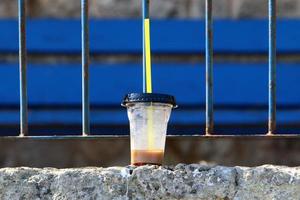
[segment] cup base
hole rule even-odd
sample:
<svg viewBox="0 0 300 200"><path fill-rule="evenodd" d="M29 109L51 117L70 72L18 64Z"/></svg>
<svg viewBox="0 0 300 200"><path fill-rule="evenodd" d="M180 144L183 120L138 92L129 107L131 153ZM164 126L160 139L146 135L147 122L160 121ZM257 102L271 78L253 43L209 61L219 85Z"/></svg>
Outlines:
<svg viewBox="0 0 300 200"><path fill-rule="evenodd" d="M132 163L131 166L140 167L138 166L152 165L160 166L163 164L153 163Z"/></svg>
<svg viewBox="0 0 300 200"><path fill-rule="evenodd" d="M149 165L162 165L163 160L164 156L164 151L162 150L132 150L131 153L131 164L136 166Z"/></svg>

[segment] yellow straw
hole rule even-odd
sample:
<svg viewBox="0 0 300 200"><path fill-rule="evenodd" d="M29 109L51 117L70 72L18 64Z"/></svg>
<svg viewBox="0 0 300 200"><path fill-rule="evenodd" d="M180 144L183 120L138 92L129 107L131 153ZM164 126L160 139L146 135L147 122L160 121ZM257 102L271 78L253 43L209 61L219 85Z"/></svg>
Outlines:
<svg viewBox="0 0 300 200"><path fill-rule="evenodd" d="M144 29L145 37L145 42L146 60L146 92L148 93L152 93L152 83L151 66L151 55L150 38L150 21L149 19L145 19L144 23L145 31Z"/></svg>
<svg viewBox="0 0 300 200"><path fill-rule="evenodd" d="M148 119L149 120L148 123L147 135L148 139L148 149L154 150L154 141L153 126L153 109L152 104L148 109L147 111Z"/></svg>
<svg viewBox="0 0 300 200"><path fill-rule="evenodd" d="M150 37L150 21L149 19L145 19L144 22L144 29L145 27L144 34L145 41L146 65L146 92L148 93L152 93L152 83L151 64L151 56ZM154 144L153 125L153 109L152 105L148 108L147 112L148 120L147 138L148 136L148 149L154 149Z"/></svg>

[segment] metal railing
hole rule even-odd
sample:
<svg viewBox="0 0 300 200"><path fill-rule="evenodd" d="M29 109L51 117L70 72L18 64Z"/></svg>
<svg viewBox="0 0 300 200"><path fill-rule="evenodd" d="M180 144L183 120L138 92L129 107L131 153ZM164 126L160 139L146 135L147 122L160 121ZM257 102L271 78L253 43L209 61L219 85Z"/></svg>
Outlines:
<svg viewBox="0 0 300 200"><path fill-rule="evenodd" d="M26 37L26 0L18 0L18 7L19 41L19 59L20 81L20 137L28 136L28 110L27 87L27 66ZM89 90L89 13L89 0L81 0L81 29L82 51L82 135L87 137L90 133L90 113Z"/></svg>
<svg viewBox="0 0 300 200"><path fill-rule="evenodd" d="M89 19L88 8L89 0L81 0L81 28L82 50L82 135L86 136L90 135L90 116L89 87ZM27 58L26 51L26 17L25 0L18 0L19 12L18 11L19 31L19 59L20 81L20 136L23 137L28 136L28 110L27 89L26 62ZM214 126L213 93L213 14L212 10L213 0L206 0L205 12L206 54L206 136L214 136ZM269 77L269 118L268 122L269 128L267 135L274 135L276 132L276 0L269 0Z"/></svg>
<svg viewBox="0 0 300 200"><path fill-rule="evenodd" d="M20 136L28 136L28 110L27 87L27 71L26 67L27 63L26 40L26 0L18 0L18 7L19 41L19 60L20 82ZM89 13L89 0L81 0L81 27L82 49L82 135L87 137L90 133L90 114L89 91Z"/></svg>
<svg viewBox="0 0 300 200"><path fill-rule="evenodd" d="M27 66L26 37L26 0L18 0L18 7L19 41L19 60L20 82L20 136L28 136L28 110L27 87ZM90 134L90 118L89 89L89 13L89 0L81 0L81 27L82 49L82 135L86 136Z"/></svg>
<svg viewBox="0 0 300 200"><path fill-rule="evenodd" d="M269 8L269 58L268 57L269 63L269 110L268 131L267 135L272 135L276 133L276 0L269 0L268 6ZM206 35L206 134L209 135L213 134L214 121L213 116L213 31L212 8L212 0L206 0L205 13Z"/></svg>

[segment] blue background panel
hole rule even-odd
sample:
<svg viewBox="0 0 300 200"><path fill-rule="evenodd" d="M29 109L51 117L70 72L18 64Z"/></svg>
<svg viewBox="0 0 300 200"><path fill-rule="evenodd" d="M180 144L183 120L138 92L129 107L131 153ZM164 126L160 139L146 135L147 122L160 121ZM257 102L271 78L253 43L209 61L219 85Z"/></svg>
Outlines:
<svg viewBox="0 0 300 200"><path fill-rule="evenodd" d="M81 64L28 64L28 86L30 135L51 134L80 134L81 130ZM247 64L215 63L215 118L216 130L221 134L258 134L263 134L267 132L267 92L268 88L267 77L267 63L255 64ZM91 85L91 125L93 134L121 134L128 133L128 120L126 114L126 109L119 105L125 93L142 91L142 67L139 63L116 64L92 63L90 71ZM204 133L205 115L205 99L204 64L155 63L153 67L154 92L171 94L176 96L179 106L173 113L170 122L169 134L197 134ZM297 64L278 64L278 122L280 133L300 133L300 100L298 95L300 78L300 69ZM19 95L18 64L1 63L0 68L0 127L16 127L7 129L2 133L15 135L18 131L19 117Z"/></svg>
<svg viewBox="0 0 300 200"><path fill-rule="evenodd" d="M267 53L268 47L268 24L267 20L215 20L214 25L214 47L215 53L235 53L239 54L244 53ZM167 53L184 54L193 54L204 53L205 47L204 21L198 20L171 20L152 20L151 27L151 34L152 51L156 53L169 54ZM60 53L79 54L81 51L80 33L81 27L79 20L36 19L38 20L28 20L27 36L28 46L29 53ZM106 19L108 20L91 20L90 29L91 43L91 53L100 53L104 54L113 53L117 53L134 54L142 52L142 20L126 19L128 20ZM278 20L277 47L278 53L300 53L300 20ZM0 52L7 53L18 53L18 28L16 20L0 20Z"/></svg>
<svg viewBox="0 0 300 200"><path fill-rule="evenodd" d="M267 105L268 101L268 73L267 64L244 64L216 63L214 70L214 99L216 105ZM81 68L80 64L30 64L28 67L28 94L29 104L81 104ZM90 71L90 76L91 104L102 105L119 105L124 95L131 92L142 92L142 68L140 64L110 64L92 63ZM176 96L179 105L187 106L192 105L203 105L205 102L205 73L204 64L164 64L153 64L153 86L154 92L171 94ZM297 64L278 64L278 105L300 105L299 84L300 86L300 69ZM18 64L0 64L0 104L19 104L19 91L18 68Z"/></svg>

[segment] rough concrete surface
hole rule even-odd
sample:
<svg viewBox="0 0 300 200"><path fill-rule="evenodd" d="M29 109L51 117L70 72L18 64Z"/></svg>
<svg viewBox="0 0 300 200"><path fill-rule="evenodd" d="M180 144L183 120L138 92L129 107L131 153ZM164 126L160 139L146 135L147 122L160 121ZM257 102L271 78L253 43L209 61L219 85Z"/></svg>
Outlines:
<svg viewBox="0 0 300 200"><path fill-rule="evenodd" d="M293 168L267 165L253 168L241 167L233 167L211 166L194 164L188 165L180 164L175 167L168 167L146 166L135 168L126 167L96 168L61 169L47 168L42 169L32 168L6 168L0 169L0 199L6 200L19 199L95 199L175 199L247 199L300 199L300 167Z"/></svg>

